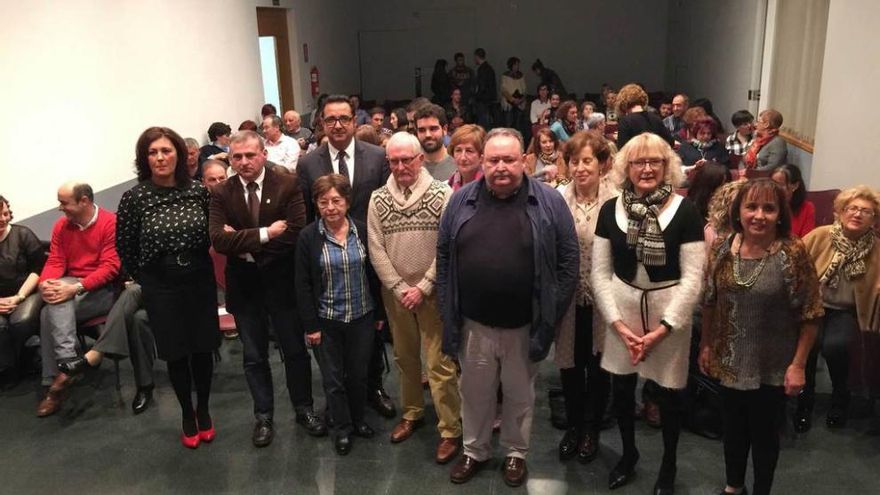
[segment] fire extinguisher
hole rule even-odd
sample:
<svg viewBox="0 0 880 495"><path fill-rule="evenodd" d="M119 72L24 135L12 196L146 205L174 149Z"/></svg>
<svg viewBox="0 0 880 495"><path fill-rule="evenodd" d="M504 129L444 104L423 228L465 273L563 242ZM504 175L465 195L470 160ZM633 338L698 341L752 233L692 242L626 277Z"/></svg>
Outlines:
<svg viewBox="0 0 880 495"><path fill-rule="evenodd" d="M314 98L318 96L320 91L319 84L319 71L317 67L313 66L310 71L310 76L311 96Z"/></svg>

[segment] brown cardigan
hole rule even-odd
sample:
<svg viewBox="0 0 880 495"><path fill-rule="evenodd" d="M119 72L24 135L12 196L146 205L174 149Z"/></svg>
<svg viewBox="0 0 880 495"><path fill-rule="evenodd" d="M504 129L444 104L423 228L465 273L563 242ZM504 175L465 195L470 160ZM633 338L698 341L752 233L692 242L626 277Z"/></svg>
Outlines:
<svg viewBox="0 0 880 495"><path fill-rule="evenodd" d="M569 178L567 165L560 151L556 163L558 170L556 181ZM525 165L525 170L529 177L533 176L536 168L537 156L535 153L530 153L526 156Z"/></svg>
<svg viewBox="0 0 880 495"><path fill-rule="evenodd" d="M869 256L867 272L863 277L853 282L858 323L862 331L880 333L880 239L875 237L874 246ZM824 274L830 264L834 251L832 245L830 232L832 226L827 225L818 227L812 231L803 239L804 243L820 277Z"/></svg>

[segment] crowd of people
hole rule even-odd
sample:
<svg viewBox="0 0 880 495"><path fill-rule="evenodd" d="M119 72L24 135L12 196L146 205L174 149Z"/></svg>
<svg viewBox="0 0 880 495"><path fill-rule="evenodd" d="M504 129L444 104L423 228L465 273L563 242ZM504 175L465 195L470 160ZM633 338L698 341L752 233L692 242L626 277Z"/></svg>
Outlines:
<svg viewBox="0 0 880 495"><path fill-rule="evenodd" d="M607 481L611 490L629 483L641 458L635 438L636 390L643 381L660 413L663 448L653 494L673 494L689 377L698 372L720 384L726 493L744 493L748 453L753 457L755 494L769 494L779 453L779 426L786 396L798 396L795 430L810 429L818 354L825 356L834 388L827 426L845 425L855 377L872 398L880 378L875 360L880 348L880 243L876 242L880 194L864 184L843 190L834 202L835 223L818 227L799 169L787 163L779 111L735 112L729 136L707 102L690 107L688 95L678 94L655 109L638 83L604 91L602 105L569 99L558 75L538 60L531 67L542 80L529 103L519 59L511 57L498 90L484 50L477 49L473 72L458 53L449 72L439 60L432 81L435 103L420 97L405 108L361 110L359 99L336 94L322 98L307 127L300 113L263 107L261 124L245 120L235 134L225 122L212 123L204 147L166 127L146 128L135 144L136 185L124 194L115 213L96 205L92 188L82 181L63 184L57 192L62 218L55 224L48 252L30 229L12 222L11 202L0 195L0 369L15 370L27 338L39 334L46 391L36 410L41 418L58 412L72 384L106 358L132 358L137 392L131 408L137 415L153 403L153 355L164 361L181 410L181 443L192 450L218 436L210 407L214 354L221 343L213 256L225 256L225 308L233 315L243 350L244 373L254 404L253 445L264 448L274 439L274 389L269 361L270 339L278 343L296 421L312 436L331 435L335 452L346 456L358 439L376 435L364 418L367 404L388 418L398 414L382 383L382 353L389 340L400 378L401 417L389 436L392 443L404 442L425 424L425 382L437 414L435 462L452 463L451 482L466 483L493 457L492 431L499 427L505 484L518 487L526 480L538 364L555 348L568 426L557 448L560 459L595 460L601 447L600 430L611 397L623 450ZM107 314L93 348L81 349L76 325ZM321 374L327 414L315 412L311 374L312 353ZM767 170L766 178L747 178L747 169Z"/></svg>

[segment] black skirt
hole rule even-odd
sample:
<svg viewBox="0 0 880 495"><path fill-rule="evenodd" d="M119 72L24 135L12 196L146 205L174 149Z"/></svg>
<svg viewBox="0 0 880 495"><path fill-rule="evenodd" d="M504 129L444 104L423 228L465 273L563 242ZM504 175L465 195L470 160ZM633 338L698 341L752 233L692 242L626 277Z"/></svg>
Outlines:
<svg viewBox="0 0 880 495"><path fill-rule="evenodd" d="M145 267L139 277L143 292L143 301L155 339L159 358L168 361L178 360L193 353L212 352L219 347L221 340L217 309L217 290L210 255L206 252L188 252L166 256Z"/></svg>

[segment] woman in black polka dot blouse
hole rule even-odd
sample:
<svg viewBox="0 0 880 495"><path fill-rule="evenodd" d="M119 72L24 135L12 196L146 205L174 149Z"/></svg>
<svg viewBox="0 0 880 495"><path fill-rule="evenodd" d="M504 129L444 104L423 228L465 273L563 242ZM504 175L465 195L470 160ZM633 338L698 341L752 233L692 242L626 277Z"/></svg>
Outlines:
<svg viewBox="0 0 880 495"><path fill-rule="evenodd" d="M189 178L186 165L187 150L183 139L171 129L153 126L142 133L136 144L136 167L139 183L123 195L117 211L117 250L126 271L140 283L143 289L143 300L156 341L159 358L167 361L168 373L182 410L182 430L181 441L187 448L196 448L200 442L211 442L215 432L209 410L209 400L213 367L213 354L220 342L217 314L216 284L209 252L208 221L209 192L204 185ZM191 386L194 382L198 404L193 407Z"/></svg>

